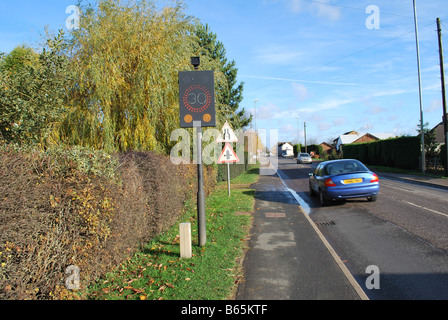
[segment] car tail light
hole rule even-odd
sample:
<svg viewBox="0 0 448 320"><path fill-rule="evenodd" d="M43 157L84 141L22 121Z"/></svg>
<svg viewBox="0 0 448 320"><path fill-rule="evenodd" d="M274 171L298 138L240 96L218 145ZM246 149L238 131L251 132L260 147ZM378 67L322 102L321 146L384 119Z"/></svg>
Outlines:
<svg viewBox="0 0 448 320"><path fill-rule="evenodd" d="M373 174L373 177L370 182L372 183L379 182L379 178L377 174Z"/></svg>
<svg viewBox="0 0 448 320"><path fill-rule="evenodd" d="M337 185L330 179L332 178L328 178L324 183L325 186L328 187L334 187Z"/></svg>

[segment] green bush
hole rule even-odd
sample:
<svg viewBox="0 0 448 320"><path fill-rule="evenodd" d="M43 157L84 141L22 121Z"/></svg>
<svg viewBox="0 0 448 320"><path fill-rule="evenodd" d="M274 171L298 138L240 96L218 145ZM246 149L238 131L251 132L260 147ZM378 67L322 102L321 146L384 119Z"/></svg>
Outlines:
<svg viewBox="0 0 448 320"><path fill-rule="evenodd" d="M295 144L294 143L293 148L294 157L297 157L300 149L301 148L301 144L299 145L300 144Z"/></svg>
<svg viewBox="0 0 448 320"><path fill-rule="evenodd" d="M318 145L307 145L306 149L308 153L315 152L313 153L317 155L321 155L323 154L323 150L322 146ZM305 152L305 146L301 146L301 152Z"/></svg>

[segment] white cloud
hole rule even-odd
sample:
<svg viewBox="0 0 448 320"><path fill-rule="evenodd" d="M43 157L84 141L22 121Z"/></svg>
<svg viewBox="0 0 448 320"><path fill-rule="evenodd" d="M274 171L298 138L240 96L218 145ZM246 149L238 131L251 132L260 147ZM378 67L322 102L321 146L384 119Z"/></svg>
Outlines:
<svg viewBox="0 0 448 320"><path fill-rule="evenodd" d="M355 99L330 99L319 103L315 103L309 106L310 107L301 108L298 110L299 112L308 113L339 108L345 105L352 103L356 101Z"/></svg>
<svg viewBox="0 0 448 320"><path fill-rule="evenodd" d="M442 101L440 100L432 100L430 106L424 109L425 112L430 112L441 111L441 114L443 114L442 109Z"/></svg>
<svg viewBox="0 0 448 320"><path fill-rule="evenodd" d="M340 8L331 5L328 0L322 0L319 2L305 2L301 0L289 0L287 3L288 8L295 14L306 12L310 12L310 13L322 18L328 19L332 21L336 21L340 19Z"/></svg>
<svg viewBox="0 0 448 320"><path fill-rule="evenodd" d="M304 53L301 51L294 50L294 49L287 45L270 44L260 49L258 49L257 58L261 63L266 64L282 65L294 63L302 57Z"/></svg>
<svg viewBox="0 0 448 320"><path fill-rule="evenodd" d="M335 21L339 20L340 16L340 12L339 8L331 6L327 4L320 2L318 3L313 3L317 10L317 16L330 19L330 20ZM326 3L330 1L326 0Z"/></svg>
<svg viewBox="0 0 448 320"><path fill-rule="evenodd" d="M288 6L294 14L295 13L300 13L303 8L303 2L300 0L290 0L288 4Z"/></svg>
<svg viewBox="0 0 448 320"><path fill-rule="evenodd" d="M238 75L239 77L246 78L253 78L257 79L274 80L283 81L296 82L300 82L316 84L340 85L343 86L358 86L360 85L356 83L344 82L340 82L320 81L306 80L298 79L284 78L278 77L262 76L242 75Z"/></svg>
<svg viewBox="0 0 448 320"><path fill-rule="evenodd" d="M372 109L373 114L379 114L384 112L388 110L379 106L373 106Z"/></svg>
<svg viewBox="0 0 448 320"><path fill-rule="evenodd" d="M295 96L301 101L305 100L308 96L308 91L306 87L303 84L294 82L292 85L294 93Z"/></svg>
<svg viewBox="0 0 448 320"><path fill-rule="evenodd" d="M333 120L333 125L338 127L344 125L346 122L346 118L337 118Z"/></svg>
<svg viewBox="0 0 448 320"><path fill-rule="evenodd" d="M257 107L256 114L257 112L257 120L262 120L271 119L275 118L280 111L280 108L276 105L272 103L267 103L269 104L263 104ZM252 109L252 115L253 113L253 107Z"/></svg>
<svg viewBox="0 0 448 320"><path fill-rule="evenodd" d="M374 128L374 126L370 123L366 123L364 124L360 127L359 128L357 131L360 132L371 132Z"/></svg>
<svg viewBox="0 0 448 320"><path fill-rule="evenodd" d="M330 123L326 122L319 122L318 125L318 129L320 132L324 132L333 127L334 126Z"/></svg>

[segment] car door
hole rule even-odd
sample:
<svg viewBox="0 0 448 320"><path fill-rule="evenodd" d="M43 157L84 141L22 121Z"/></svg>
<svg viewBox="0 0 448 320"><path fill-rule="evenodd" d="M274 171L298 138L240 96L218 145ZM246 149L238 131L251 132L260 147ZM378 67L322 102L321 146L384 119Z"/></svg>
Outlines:
<svg viewBox="0 0 448 320"><path fill-rule="evenodd" d="M319 164L314 171L313 174L310 179L310 185L313 190L317 193L319 190L319 178L322 172L322 164Z"/></svg>

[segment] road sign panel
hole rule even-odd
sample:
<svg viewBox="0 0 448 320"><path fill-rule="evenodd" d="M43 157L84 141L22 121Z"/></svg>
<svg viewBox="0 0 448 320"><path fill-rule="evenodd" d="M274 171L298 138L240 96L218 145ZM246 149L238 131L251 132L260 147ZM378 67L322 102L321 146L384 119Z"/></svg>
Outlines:
<svg viewBox="0 0 448 320"><path fill-rule="evenodd" d="M227 121L226 121L221 131L221 133L216 140L216 142L226 142L224 143L230 142L228 143L238 142L238 139L236 135L230 126Z"/></svg>
<svg viewBox="0 0 448 320"><path fill-rule="evenodd" d="M216 127L216 121L215 103L214 92L214 75L213 71L181 71L179 74L179 95L180 117L180 125L182 128L193 127L194 121L201 121L201 127Z"/></svg>
<svg viewBox="0 0 448 320"><path fill-rule="evenodd" d="M230 143L226 143L222 152L217 162L220 164L225 163L234 163L239 162L239 158L238 157L234 151Z"/></svg>

